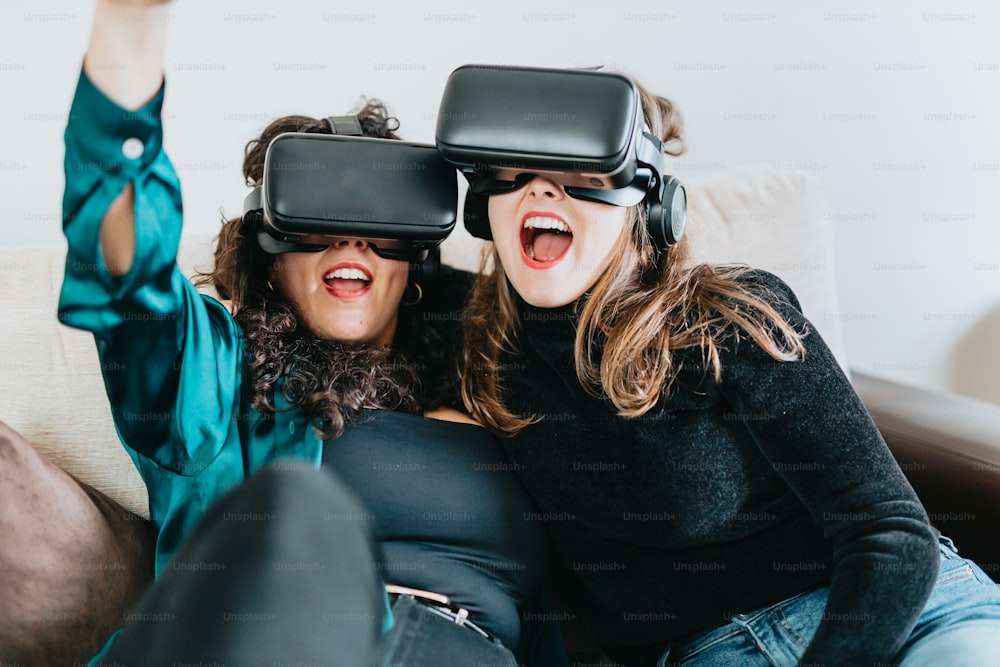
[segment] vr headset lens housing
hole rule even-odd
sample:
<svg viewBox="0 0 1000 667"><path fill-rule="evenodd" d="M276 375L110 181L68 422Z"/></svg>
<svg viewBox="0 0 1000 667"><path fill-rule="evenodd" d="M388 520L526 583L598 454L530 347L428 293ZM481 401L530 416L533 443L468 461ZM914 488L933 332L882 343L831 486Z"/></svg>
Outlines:
<svg viewBox="0 0 1000 667"><path fill-rule="evenodd" d="M485 195L509 192L528 182L521 174L541 175L565 187L567 194L577 198L624 206L641 203L654 178L658 178L663 153L641 149L641 145L652 140L660 150L659 140L644 133L638 89L623 75L591 71L470 65L456 69L448 79L439 112L435 141L443 156L466 175L474 192ZM641 164L639 154L647 154L654 164Z"/></svg>
<svg viewBox="0 0 1000 667"><path fill-rule="evenodd" d="M321 250L329 246L323 239L330 236L370 239L374 250L381 256L396 259L411 259L422 256L442 242L452 232L457 216L457 181L454 168L444 160L434 146L393 140L309 133L287 133L274 138L266 153L262 184L246 198L244 210L259 225L258 240L265 251L272 253Z"/></svg>
<svg viewBox="0 0 1000 667"><path fill-rule="evenodd" d="M577 199L621 206L631 206L639 203L645 198L652 173L647 169L637 169L635 178L628 186L614 190L605 190L575 186L571 184L577 181L572 174L546 172L537 170L527 171L501 170L490 177L478 177L471 179L470 187L475 194L486 195L503 194L514 191L526 185L536 176L541 175L563 186L568 195Z"/></svg>

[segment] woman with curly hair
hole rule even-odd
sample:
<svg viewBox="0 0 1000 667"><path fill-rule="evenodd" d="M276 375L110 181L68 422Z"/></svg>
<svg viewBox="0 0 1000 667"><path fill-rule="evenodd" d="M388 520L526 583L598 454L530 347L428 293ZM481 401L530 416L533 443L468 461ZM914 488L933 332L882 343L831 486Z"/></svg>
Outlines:
<svg viewBox="0 0 1000 667"><path fill-rule="evenodd" d="M161 146L162 64L165 26L155 2L99 0L92 36L66 130L65 232L69 248L60 306L61 321L94 332L117 430L148 486L158 580L103 651L97 664L394 664L507 665L560 659L537 657L533 609L548 561L542 530L492 436L460 411L446 326L464 298L467 276L449 269L440 284L415 284L410 262L383 256L385 248L405 249L406 241L322 236L319 247L273 255L262 250L252 218L228 220L219 236L214 269L201 276L228 304L200 294L176 267L175 256L181 229L181 199L177 177ZM262 183L266 148L282 133L331 133L331 126L319 119L293 115L273 122L247 148L243 174L250 186ZM396 122L374 101L355 113L365 136L394 140Z"/></svg>

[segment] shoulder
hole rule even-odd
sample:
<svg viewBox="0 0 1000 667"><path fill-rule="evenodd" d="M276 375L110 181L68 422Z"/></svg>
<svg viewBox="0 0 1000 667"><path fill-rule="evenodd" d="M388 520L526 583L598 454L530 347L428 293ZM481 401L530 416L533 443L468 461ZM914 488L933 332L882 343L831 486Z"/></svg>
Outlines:
<svg viewBox="0 0 1000 667"><path fill-rule="evenodd" d="M210 327L217 339L217 343L228 343L241 348L245 333L233 312L233 304L231 300L222 300L213 295L198 291L192 285L191 289L197 294L203 307L195 312L203 312L203 315L195 315L192 325L196 327L204 325Z"/></svg>
<svg viewBox="0 0 1000 667"><path fill-rule="evenodd" d="M738 284L750 295L774 307L783 313L790 309L801 313L801 305L797 296L791 287L782 279L776 275L765 270L751 267L745 267L734 276L734 281Z"/></svg>
<svg viewBox="0 0 1000 667"><path fill-rule="evenodd" d="M812 327L803 314L799 300L793 289L781 278L770 272L745 265L715 265L708 267L712 273L706 280L706 291L700 295L707 335L711 340L709 347L717 346L722 368L748 358L756 358L779 362L798 360L806 353L805 340L812 337Z"/></svg>
<svg viewBox="0 0 1000 667"><path fill-rule="evenodd" d="M688 311L699 336L706 335L717 343L735 338L739 340L748 336L757 340L768 338L788 325L796 329L807 328L799 299L793 289L781 278L770 272L743 264L702 264L693 268L688 279L691 281L686 290L690 303L677 309Z"/></svg>
<svg viewBox="0 0 1000 667"><path fill-rule="evenodd" d="M481 424L467 415L453 408L445 407L441 407L423 412L423 417L436 420L455 423L471 424L481 426Z"/></svg>

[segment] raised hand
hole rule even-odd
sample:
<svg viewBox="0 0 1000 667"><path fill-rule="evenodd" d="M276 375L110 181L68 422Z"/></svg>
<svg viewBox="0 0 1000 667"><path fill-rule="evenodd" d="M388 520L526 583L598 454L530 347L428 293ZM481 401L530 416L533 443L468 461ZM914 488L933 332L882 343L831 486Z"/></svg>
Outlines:
<svg viewBox="0 0 1000 667"><path fill-rule="evenodd" d="M169 16L168 11L169 0L98 0L91 35L84 66L86 72L96 86L117 103L126 108L138 108L156 93L162 80L163 60Z"/></svg>
<svg viewBox="0 0 1000 667"><path fill-rule="evenodd" d="M150 100L159 90L163 77L163 63L169 14L167 10L170 0L98 0L88 49L84 62L85 73L98 89L119 105L128 109L137 109ZM134 259L136 240L134 222L134 192L131 184L126 184L124 190L108 209L102 224L101 243L106 264L111 275L117 277L126 274Z"/></svg>

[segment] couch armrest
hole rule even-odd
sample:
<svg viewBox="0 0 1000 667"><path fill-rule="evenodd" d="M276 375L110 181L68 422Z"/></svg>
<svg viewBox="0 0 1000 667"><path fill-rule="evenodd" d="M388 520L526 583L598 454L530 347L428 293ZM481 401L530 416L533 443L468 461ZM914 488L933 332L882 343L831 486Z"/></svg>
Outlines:
<svg viewBox="0 0 1000 667"><path fill-rule="evenodd" d="M1000 573L1000 406L971 398L913 387L854 371L851 376L854 386L900 465L923 502L934 525L954 540L963 554L977 561L996 579Z"/></svg>

